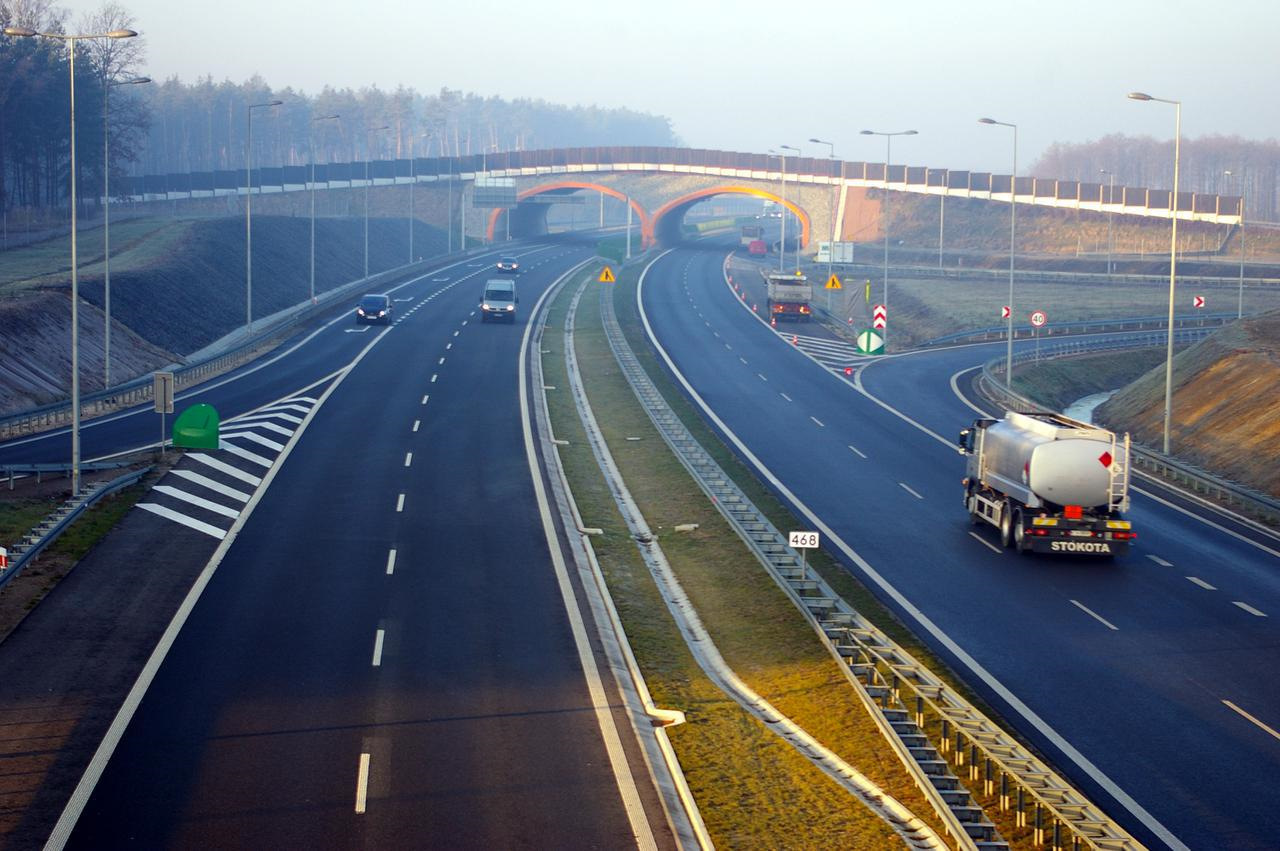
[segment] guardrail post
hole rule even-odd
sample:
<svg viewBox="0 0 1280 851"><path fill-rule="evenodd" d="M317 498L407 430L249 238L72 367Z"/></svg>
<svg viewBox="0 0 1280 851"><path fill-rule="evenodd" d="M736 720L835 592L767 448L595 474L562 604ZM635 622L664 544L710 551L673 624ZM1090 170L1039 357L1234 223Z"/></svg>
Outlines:
<svg viewBox="0 0 1280 851"><path fill-rule="evenodd" d="M1063 851L1061 829L1061 821L1055 818L1053 823L1052 842L1053 851Z"/></svg>
<svg viewBox="0 0 1280 851"><path fill-rule="evenodd" d="M989 797L993 794L994 789L993 766L992 761L990 757L986 757L984 761L984 773L983 792L984 796Z"/></svg>
<svg viewBox="0 0 1280 851"><path fill-rule="evenodd" d="M999 796L999 810L1006 813L1010 807L1009 782L1009 775L1004 769L1000 769L1000 776L999 785L1000 789Z"/></svg>
<svg viewBox="0 0 1280 851"><path fill-rule="evenodd" d="M1043 846L1045 843L1045 832L1043 822L1042 805L1037 801L1034 807L1034 829L1033 840L1035 844Z"/></svg>
<svg viewBox="0 0 1280 851"><path fill-rule="evenodd" d="M976 744L971 743L969 750L969 777L970 781L975 781L979 779L979 751Z"/></svg>
<svg viewBox="0 0 1280 851"><path fill-rule="evenodd" d="M922 696L916 695L915 724L923 731L925 725L924 712L924 700Z"/></svg>
<svg viewBox="0 0 1280 851"><path fill-rule="evenodd" d="M941 721L941 729L939 745L939 749L942 754L947 754L950 750L950 721L944 717Z"/></svg>
<svg viewBox="0 0 1280 851"><path fill-rule="evenodd" d="M890 692L892 695L895 701L900 700L899 677L895 672L891 678Z"/></svg>
<svg viewBox="0 0 1280 851"><path fill-rule="evenodd" d="M1027 821L1025 809L1025 791L1020 785L1016 792L1015 815L1015 826L1025 828L1027 825Z"/></svg>
<svg viewBox="0 0 1280 851"><path fill-rule="evenodd" d="M955 734L954 743L956 762L957 766L963 766L965 763L965 756L963 739L963 735L959 730Z"/></svg>

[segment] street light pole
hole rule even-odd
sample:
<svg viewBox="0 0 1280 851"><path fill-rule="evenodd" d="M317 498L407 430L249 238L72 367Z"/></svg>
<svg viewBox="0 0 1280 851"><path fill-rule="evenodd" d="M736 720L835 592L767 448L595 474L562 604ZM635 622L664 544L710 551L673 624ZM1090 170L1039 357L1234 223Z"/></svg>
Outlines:
<svg viewBox="0 0 1280 851"><path fill-rule="evenodd" d="M1107 272L1109 279L1113 272L1113 210L1108 210L1107 215L1108 230L1107 231L1108 237ZM1105 169L1100 169L1098 173L1109 175L1109 187L1106 203L1109 207L1114 204L1114 190L1115 174Z"/></svg>
<svg viewBox="0 0 1280 851"><path fill-rule="evenodd" d="M836 235L835 190L830 194L829 211L829 217L831 221L831 239L828 252L828 284L833 276L833 260L835 251ZM834 146L832 142L811 138L810 143L827 145L829 149L829 159L834 160ZM832 291L827 288L827 310L829 315L831 311L831 303ZM840 187L843 188L843 160L841 166L841 180Z"/></svg>
<svg viewBox="0 0 1280 851"><path fill-rule="evenodd" d="M1170 209L1172 222L1171 235L1170 276L1168 310L1167 343L1163 437L1163 453L1169 455L1172 411L1172 363L1173 355L1177 249L1178 197L1180 162L1180 141L1181 101L1159 98L1141 92L1128 93L1128 98L1141 101L1153 101L1175 105L1175 150L1173 187L1170 199Z"/></svg>
<svg viewBox="0 0 1280 851"><path fill-rule="evenodd" d="M885 189L882 204L882 218L884 230L883 287L883 303L887 312L889 301L888 293L889 275L889 194L888 188L891 159L891 141L894 136L906 136L917 135L918 131L914 130L887 132L868 130L862 130L859 135L872 135L886 137L886 156L884 176ZM887 349L887 326L882 330L884 343Z"/></svg>
<svg viewBox="0 0 1280 851"><path fill-rule="evenodd" d="M363 277L367 279L369 275L369 247L368 238L369 216L369 162L370 156L369 143L374 133L389 129L389 125L384 125L376 128L366 128L365 186L364 197L364 256Z"/></svg>
<svg viewBox="0 0 1280 851"><path fill-rule="evenodd" d="M279 105L283 102L279 100L273 100L268 102L257 104L252 104L247 107L248 121L246 159L246 315L246 330L247 336L252 335L252 258L251 241L252 157L252 121L254 109L271 107Z"/></svg>
<svg viewBox="0 0 1280 851"><path fill-rule="evenodd" d="M1011 391L1012 381L1012 367L1014 296L1014 279L1016 244L1016 187L1017 165L1017 125L988 118L980 118L978 123L1010 127L1013 132L1013 146L1010 194L1011 214L1010 236L1008 316L1005 379L1006 390Z"/></svg>
<svg viewBox="0 0 1280 851"><path fill-rule="evenodd" d="M780 213L780 222L781 232L779 248L779 274L783 274L785 261L786 210L785 203L785 154L771 148L769 152L779 157L780 161L781 208Z"/></svg>
<svg viewBox="0 0 1280 851"><path fill-rule="evenodd" d="M110 206L109 173L110 168L109 145L109 91L114 86L143 84L151 82L149 76L121 81L111 81L104 79L103 94L104 98L103 111L103 199L104 221L104 313L105 317L104 330L104 389L111 387L110 350L111 335L110 288L109 210Z"/></svg>
<svg viewBox="0 0 1280 851"><path fill-rule="evenodd" d="M71 222L70 242L71 252L71 392L72 496L79 494L81 477L80 458L80 400L79 377L78 325L77 211L75 105L75 42L82 39L99 38L117 39L135 37L137 31L122 29L100 34L68 35L56 33L46 33L20 27L5 27L3 33L8 36L21 37L39 36L64 41L68 45L70 69L70 188Z"/></svg>
<svg viewBox="0 0 1280 851"><path fill-rule="evenodd" d="M797 161L801 154L800 149L793 146L783 144L778 147L784 150L790 150L795 152ZM796 236L797 241L796 258L796 270L799 271L800 234L798 232ZM784 208L782 212L784 227L783 233L785 234L785 223L787 214L787 210L785 206L785 172L784 175ZM784 237L780 253L782 261L785 263L785 258L786 250ZM799 227L799 221L796 226Z"/></svg>
<svg viewBox="0 0 1280 851"><path fill-rule="evenodd" d="M1238 298L1238 321L1243 315L1243 286L1245 255L1245 220L1244 216L1245 204L1245 174L1242 168L1239 175L1240 189L1240 252ZM1232 170L1226 170L1224 175L1233 176Z"/></svg>
<svg viewBox="0 0 1280 851"><path fill-rule="evenodd" d="M310 300L312 304L316 304L315 283L315 214L316 192L315 179L314 126L318 121L335 120L340 117L336 114L331 114L312 118L309 135L309 154L311 162L310 202Z"/></svg>
<svg viewBox="0 0 1280 851"><path fill-rule="evenodd" d="M417 181L416 172L416 163L415 146L417 137L429 138L429 133L415 134L410 133L410 140L411 180L409 188L409 264L414 263L414 252L413 248L414 234L414 189Z"/></svg>

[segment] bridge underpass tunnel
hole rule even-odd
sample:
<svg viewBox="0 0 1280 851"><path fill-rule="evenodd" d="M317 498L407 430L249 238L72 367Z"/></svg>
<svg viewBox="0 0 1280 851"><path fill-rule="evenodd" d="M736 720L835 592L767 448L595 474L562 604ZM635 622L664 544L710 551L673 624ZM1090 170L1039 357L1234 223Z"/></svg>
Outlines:
<svg viewBox="0 0 1280 851"><path fill-rule="evenodd" d="M639 203L614 188L594 183L559 181L534 187L519 194L515 208L492 210L488 227L489 240L506 237L508 216L511 239L606 227L618 227L627 225L627 203L633 208L631 218L637 246L641 245L642 237L649 232L647 213Z"/></svg>
<svg viewBox="0 0 1280 851"><path fill-rule="evenodd" d="M803 249L809 245L812 221L807 211L790 199L784 200L779 194L748 186L721 186L702 189L667 202L653 214L653 232L655 240L661 247L674 246L697 236L703 231L730 228L737 232L736 216L743 215L737 211L745 205L737 202L722 203L718 208L714 199L725 196L749 196L765 200L766 206L755 205L756 210L763 213L766 207L779 211L786 217L786 233L787 251ZM765 215L761 222L765 229L765 238L775 249L781 238L782 218ZM688 215L694 208L707 202L710 208L692 216Z"/></svg>

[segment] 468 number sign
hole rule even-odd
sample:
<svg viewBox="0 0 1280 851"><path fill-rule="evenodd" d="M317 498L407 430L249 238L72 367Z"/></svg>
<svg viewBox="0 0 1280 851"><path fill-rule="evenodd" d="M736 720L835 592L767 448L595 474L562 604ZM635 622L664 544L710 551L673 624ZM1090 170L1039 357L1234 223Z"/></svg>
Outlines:
<svg viewBox="0 0 1280 851"><path fill-rule="evenodd" d="M798 549L814 549L820 547L820 537L818 532L814 531L790 531L788 541L790 547Z"/></svg>

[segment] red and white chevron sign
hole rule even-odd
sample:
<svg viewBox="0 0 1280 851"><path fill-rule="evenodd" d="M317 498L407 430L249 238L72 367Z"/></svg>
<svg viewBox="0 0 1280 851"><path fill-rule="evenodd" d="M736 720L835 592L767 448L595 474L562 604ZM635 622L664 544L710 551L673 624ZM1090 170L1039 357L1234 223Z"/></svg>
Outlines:
<svg viewBox="0 0 1280 851"><path fill-rule="evenodd" d="M1011 310L1010 306L1006 305L1002 307L1001 316L1002 319L1006 319L1010 318L1011 314Z"/></svg>
<svg viewBox="0 0 1280 851"><path fill-rule="evenodd" d="M872 324L874 329L885 329L887 322L887 309L885 305L881 304L876 304L873 309L873 319Z"/></svg>
<svg viewBox="0 0 1280 851"><path fill-rule="evenodd" d="M1196 295L1193 300L1193 304L1195 308L1199 309L1205 307L1205 297L1201 295Z"/></svg>

